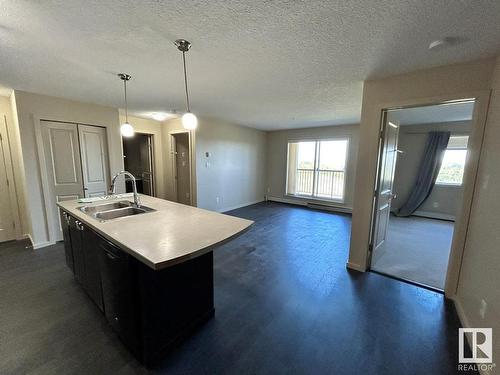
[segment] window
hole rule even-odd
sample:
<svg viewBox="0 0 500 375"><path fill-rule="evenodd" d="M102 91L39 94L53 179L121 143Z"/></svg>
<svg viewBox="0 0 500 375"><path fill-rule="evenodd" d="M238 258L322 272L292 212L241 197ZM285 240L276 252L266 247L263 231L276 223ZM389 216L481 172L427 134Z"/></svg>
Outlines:
<svg viewBox="0 0 500 375"><path fill-rule="evenodd" d="M449 140L447 148L445 152L440 170L436 182L439 185L462 185L465 163L467 152L468 136L451 136Z"/></svg>
<svg viewBox="0 0 500 375"><path fill-rule="evenodd" d="M345 173L348 139L336 139L329 140L288 142L288 153L287 194L291 195L315 197L325 199L343 201L344 197Z"/></svg>

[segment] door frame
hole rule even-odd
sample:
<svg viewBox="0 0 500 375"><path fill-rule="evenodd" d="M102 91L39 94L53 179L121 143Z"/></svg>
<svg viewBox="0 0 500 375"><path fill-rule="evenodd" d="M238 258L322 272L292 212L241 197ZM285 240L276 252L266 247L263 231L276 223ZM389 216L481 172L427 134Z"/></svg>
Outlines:
<svg viewBox="0 0 500 375"><path fill-rule="evenodd" d="M152 174L152 178L153 182L152 187L152 196L157 197L157 193L159 190L157 175L157 173L155 151L156 151L154 143L155 143L155 133L149 133L145 131L136 131L135 134L145 135L149 137L150 143L150 159ZM123 146L124 138L125 137L121 136L121 140L122 156L125 156L123 150Z"/></svg>
<svg viewBox="0 0 500 375"><path fill-rule="evenodd" d="M3 120L0 119L0 136L2 139L2 144L4 148L4 159L7 178L10 204L13 217L14 232L15 238L13 239L22 239L20 216L20 212L16 186L16 181L14 177L12 154L11 138L9 132L7 115L0 112L0 116Z"/></svg>
<svg viewBox="0 0 500 375"><path fill-rule="evenodd" d="M465 248L474 192L476 188L478 171L484 137L485 126L491 91L482 90L464 94L408 101L398 105L390 104L381 106L379 135L383 133L386 123L384 113L390 110L419 107L442 104L457 103L474 100L474 105L466 164L464 169L462 202L457 212L446 277L444 292L447 298L451 298L456 295L462 262L463 255ZM371 270L371 252L370 246L373 242L375 195L372 201L369 234L369 241L367 249L367 268ZM373 187L377 187L380 176L380 158L383 145L379 136L375 181Z"/></svg>
<svg viewBox="0 0 500 375"><path fill-rule="evenodd" d="M36 249L55 244L57 236L56 233L57 230L52 219L57 213L54 200L49 187L49 179L47 167L45 162L46 158L41 126L42 121L65 123L75 124L78 127L78 124L89 126L95 126L103 128L106 130L106 135L108 154L107 163L108 161L108 174L110 174L111 170L109 148L110 147L108 127L66 120L51 120L49 116L45 117L35 116L34 114L34 128L36 145L38 156L38 163L40 170L41 185L43 197L43 202L44 223L47 241L35 244L33 244L33 248ZM111 180L111 174L107 177ZM83 174L82 176L82 185L83 183Z"/></svg>
<svg viewBox="0 0 500 375"><path fill-rule="evenodd" d="M383 170L382 165L384 162L384 150L387 130L390 125L389 123L388 112L392 109L383 109L382 111L379 135L376 176L373 200L373 205L371 215L371 220L368 251L368 267L371 271L371 265L373 253L375 249L374 243L377 232L378 221L376 220L380 196L379 188L380 190L380 181ZM391 193L393 193L393 188L395 169L397 165L397 152L392 174L393 178L391 184ZM398 146L399 140L400 122L397 123L398 131L396 145L396 151Z"/></svg>
<svg viewBox="0 0 500 375"><path fill-rule="evenodd" d="M169 132L170 150L171 168L172 172L171 180L173 194L177 197L177 185L175 180L176 170L176 162L173 156L175 151L175 135L180 134L188 134L189 154L190 185L190 206L197 206L196 186L195 163L195 158L196 156L194 148L194 132L187 130L177 130Z"/></svg>

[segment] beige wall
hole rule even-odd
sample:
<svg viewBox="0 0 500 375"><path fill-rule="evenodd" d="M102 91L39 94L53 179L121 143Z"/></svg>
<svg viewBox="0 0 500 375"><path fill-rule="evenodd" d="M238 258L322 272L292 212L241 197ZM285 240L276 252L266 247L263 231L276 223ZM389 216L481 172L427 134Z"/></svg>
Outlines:
<svg viewBox="0 0 500 375"><path fill-rule="evenodd" d="M26 212L31 224L27 232L31 235L35 248L48 244L49 238L45 208L35 134L35 128L40 126L39 119L70 122L93 125L103 126L107 128L110 166L110 173L114 174L123 168L121 139L119 128L119 120L118 109L73 101L69 100L15 90L15 98L16 108L22 151L26 184Z"/></svg>
<svg viewBox="0 0 500 375"><path fill-rule="evenodd" d="M457 295L458 306L461 314L465 320L464 324L473 327L492 327L494 348L493 356L494 362L498 363L500 359L500 214L500 201L499 197L500 183L500 58L497 62L492 85L493 89L489 110L473 202L470 217L469 227L461 270ZM480 313L481 303L484 299L487 305L483 319Z"/></svg>
<svg viewBox="0 0 500 375"><path fill-rule="evenodd" d="M365 268L370 225L371 201L375 178L378 136L381 110L388 107L431 103L446 100L475 97L476 101L469 145L467 164L478 167L476 176L473 168L468 169L465 177L463 205L459 211L456 223L446 288L447 295L454 298L462 324L467 327L493 327L494 358L500 358L500 341L497 336L500 331L500 293L498 288L500 271L500 201L497 196L500 186L500 170L497 165L500 157L500 60L490 59L463 64L441 67L374 81L365 82L364 89L362 114L354 206L350 255L348 266L362 270ZM480 312L483 299L487 305L483 318ZM460 212L468 213L470 208L470 222ZM488 110L488 103L491 87L493 87L491 102ZM483 128L485 132L483 143ZM458 288L453 287L458 283Z"/></svg>
<svg viewBox="0 0 500 375"><path fill-rule="evenodd" d="M398 142L398 149L405 152L398 155L395 173L393 191L397 194L396 198L392 201L392 211L397 211L406 201L410 193L414 186L419 167L424 153L429 131L450 131L452 135L468 135L470 131L471 121L460 121L456 122L403 126L400 127ZM454 220L462 198L463 186L449 186L436 184L433 189L430 195L426 200L418 209L414 214L423 216Z"/></svg>
<svg viewBox="0 0 500 375"><path fill-rule="evenodd" d="M199 118L199 124L195 134L196 199L198 207L222 212L238 207L264 200L265 190L266 166L266 132L244 127L209 118ZM164 142L169 138L169 132L183 130L179 118L165 122L164 131ZM168 151L167 160L168 169L167 174L169 200L172 199L172 158ZM205 156L208 151L209 157Z"/></svg>
<svg viewBox="0 0 500 375"><path fill-rule="evenodd" d="M326 138L349 138L348 155L346 169L345 198L343 203L337 202L331 202L332 205L352 209L353 196L354 190L354 181L358 148L358 135L359 125L340 125L323 127L275 131L267 132L267 195L269 199L276 199L302 203L312 200L303 198L298 198L286 195L287 165L287 149L288 141L293 140L315 139Z"/></svg>
<svg viewBox="0 0 500 375"><path fill-rule="evenodd" d="M164 163L164 147L162 137L162 123L158 121L140 118L132 116L128 116L129 121L133 126L136 132L140 133L153 134L154 161L155 175L155 182L156 196L160 198L166 198L165 184ZM120 124L125 121L125 116L120 115Z"/></svg>
<svg viewBox="0 0 500 375"><path fill-rule="evenodd" d="M487 105L490 82L495 62L494 58L462 64L444 66L376 80L365 81L364 85L361 118L358 156L353 207L352 230L348 267L364 271L367 266L367 256L375 181L380 123L382 109L408 105L430 104L455 99L461 99L474 97L478 98L474 116L482 125ZM477 163L482 128L473 129L470 142L475 147L469 154L469 163ZM458 224L458 236L464 236L466 223ZM470 204L471 197L464 193L464 206ZM474 176L465 176L470 179Z"/></svg>

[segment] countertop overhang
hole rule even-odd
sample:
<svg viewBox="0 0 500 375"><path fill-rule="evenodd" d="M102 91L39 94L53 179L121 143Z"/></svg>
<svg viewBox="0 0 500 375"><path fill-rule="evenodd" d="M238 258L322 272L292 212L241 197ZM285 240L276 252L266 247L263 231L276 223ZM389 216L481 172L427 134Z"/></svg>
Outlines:
<svg viewBox="0 0 500 375"><path fill-rule="evenodd" d="M79 207L126 200L134 201L130 198L116 198L97 203L80 203L76 200L62 201L57 203L59 207L93 229L103 237L153 269L158 270L189 260L213 250L217 246L227 242L245 231L252 225L253 221L181 204L149 196L141 195L142 205L155 209L156 211L143 214L119 218L103 222L80 211Z"/></svg>

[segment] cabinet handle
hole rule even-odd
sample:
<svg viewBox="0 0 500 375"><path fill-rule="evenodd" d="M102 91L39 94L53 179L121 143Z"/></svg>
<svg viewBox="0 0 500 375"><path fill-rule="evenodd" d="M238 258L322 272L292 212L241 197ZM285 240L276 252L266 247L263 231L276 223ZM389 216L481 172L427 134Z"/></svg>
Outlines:
<svg viewBox="0 0 500 375"><path fill-rule="evenodd" d="M81 231L85 230L84 229L84 226L83 225L80 221L76 220L75 223L76 228Z"/></svg>
<svg viewBox="0 0 500 375"><path fill-rule="evenodd" d="M114 260L119 258L119 257L105 250L105 253L108 258Z"/></svg>

